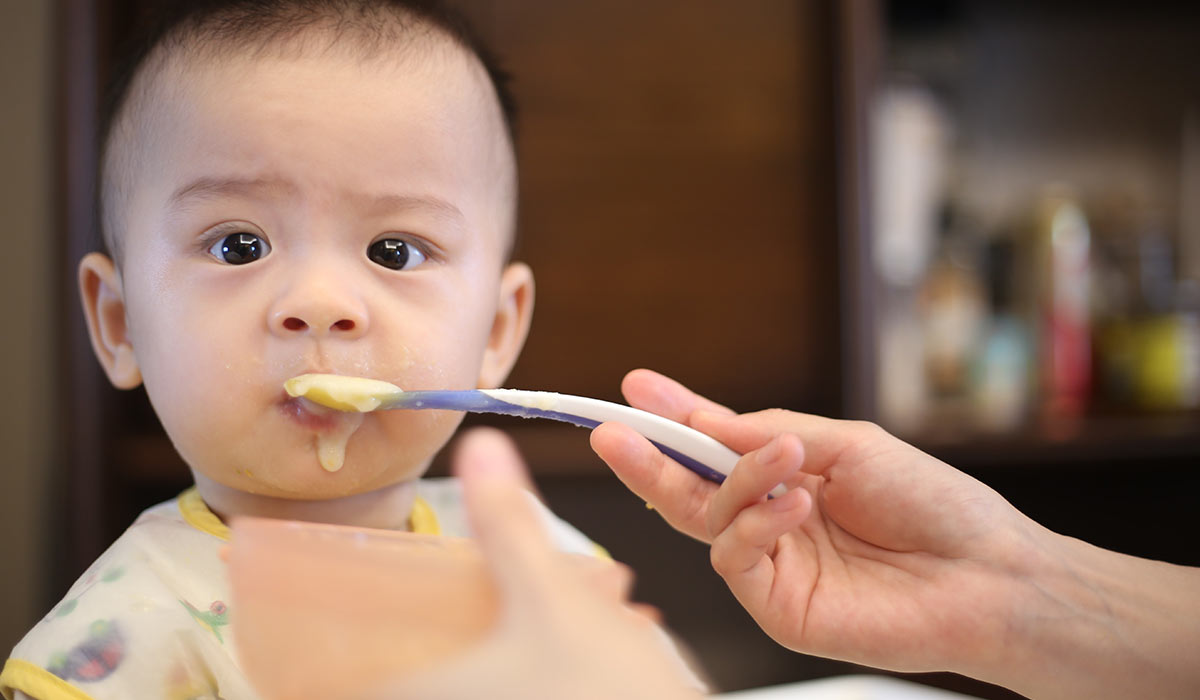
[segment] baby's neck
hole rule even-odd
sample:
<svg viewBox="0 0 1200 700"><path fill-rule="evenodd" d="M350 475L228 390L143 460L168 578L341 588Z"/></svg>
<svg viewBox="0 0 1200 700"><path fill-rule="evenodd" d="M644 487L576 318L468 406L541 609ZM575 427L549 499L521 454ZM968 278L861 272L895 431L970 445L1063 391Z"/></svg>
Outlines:
<svg viewBox="0 0 1200 700"><path fill-rule="evenodd" d="M294 520L396 530L407 530L415 496L415 483L403 482L376 491L328 500L296 500L263 496L236 490L213 481L195 472L196 489L211 511L228 525L230 517L247 516Z"/></svg>

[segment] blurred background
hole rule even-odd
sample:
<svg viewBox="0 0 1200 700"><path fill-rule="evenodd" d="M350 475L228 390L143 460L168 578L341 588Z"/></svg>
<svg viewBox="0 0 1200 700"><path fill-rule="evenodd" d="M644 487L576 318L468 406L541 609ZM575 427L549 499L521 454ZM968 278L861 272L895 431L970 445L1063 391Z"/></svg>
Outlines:
<svg viewBox="0 0 1200 700"><path fill-rule="evenodd" d="M651 366L738 410L778 407L875 421L991 485L1031 516L1058 531L1132 554L1198 565L1200 440L1200 8L1166 1L1004 3L997 0L699 0L458 0L515 76L521 173L521 257L533 265L539 285L533 335L509 385L619 399L618 382L629 368ZM4 109L0 195L11 241L0 275L9 312L0 364L4 377L0 526L6 534L0 593L0 646L10 647L141 510L186 488L188 477L140 392L119 393L107 385L90 353L76 299L74 265L91 244L96 108L114 56L149 0L8 0L0 8ZM856 667L783 652L760 633L708 566L707 549L674 533L623 488L590 451L584 430L530 422L471 419L503 426L521 442L549 505L639 572L637 598L658 606L722 691L860 671ZM923 674L912 679L989 698L1012 694L948 674Z"/></svg>

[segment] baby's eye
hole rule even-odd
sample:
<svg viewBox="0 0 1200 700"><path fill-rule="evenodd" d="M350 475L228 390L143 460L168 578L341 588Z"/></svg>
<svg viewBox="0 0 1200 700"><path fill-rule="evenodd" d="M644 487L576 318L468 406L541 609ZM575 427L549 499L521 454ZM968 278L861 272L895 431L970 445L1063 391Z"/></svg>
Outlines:
<svg viewBox="0 0 1200 700"><path fill-rule="evenodd" d="M404 270L416 267L423 263L426 259L426 255L414 245L405 241L397 239L382 239L371 244L368 249L368 256L371 261L388 268L396 270Z"/></svg>
<svg viewBox="0 0 1200 700"><path fill-rule="evenodd" d="M216 242L208 251L219 260L234 265L241 265L256 261L269 254L271 249L267 241L255 234L244 232L240 232L231 234Z"/></svg>

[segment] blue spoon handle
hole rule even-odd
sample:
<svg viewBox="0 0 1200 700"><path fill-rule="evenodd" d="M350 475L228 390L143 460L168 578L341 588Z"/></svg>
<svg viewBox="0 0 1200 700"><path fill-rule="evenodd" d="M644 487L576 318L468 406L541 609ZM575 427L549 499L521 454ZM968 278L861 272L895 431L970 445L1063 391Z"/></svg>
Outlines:
<svg viewBox="0 0 1200 700"><path fill-rule="evenodd" d="M583 397L547 392L501 389L497 390L429 391L405 391L381 405L380 409L432 409L509 415L527 418L541 418L565 422L592 429L605 421L621 422L645 436L663 453L706 479L720 484L732 470L740 455L712 438L691 428L659 416L624 405Z"/></svg>

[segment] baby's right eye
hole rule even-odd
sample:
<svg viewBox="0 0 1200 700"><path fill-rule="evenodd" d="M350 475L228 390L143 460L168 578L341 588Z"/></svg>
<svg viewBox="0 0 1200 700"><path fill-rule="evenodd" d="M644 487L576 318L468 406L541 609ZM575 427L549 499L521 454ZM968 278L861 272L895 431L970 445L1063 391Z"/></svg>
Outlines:
<svg viewBox="0 0 1200 700"><path fill-rule="evenodd" d="M230 234L219 240L210 247L209 252L217 259L228 264L241 265L256 261L269 254L271 249L266 240L255 234L246 232L238 232Z"/></svg>

